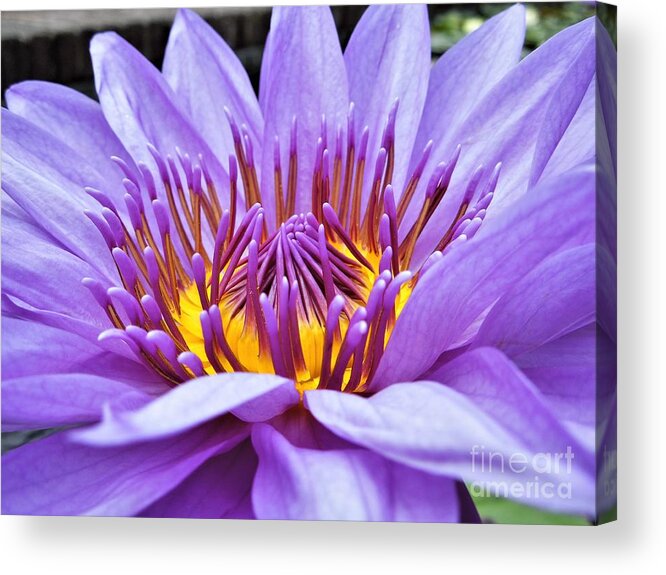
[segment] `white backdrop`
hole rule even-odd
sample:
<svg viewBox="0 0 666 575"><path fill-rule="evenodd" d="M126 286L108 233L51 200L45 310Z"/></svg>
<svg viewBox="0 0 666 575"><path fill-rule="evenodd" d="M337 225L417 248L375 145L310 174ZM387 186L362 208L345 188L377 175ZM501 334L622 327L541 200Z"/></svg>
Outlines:
<svg viewBox="0 0 666 575"><path fill-rule="evenodd" d="M567 527L426 525L109 519L0 517L0 571L14 575L42 573L58 574L156 573L160 575L196 573L208 570L223 573L356 573L418 573L460 570L464 573L499 572L557 573L568 572L666 572L666 554L664 547L666 452L666 380L663 365L666 356L664 266L666 262L665 214L666 182L666 78L666 3L647 0L618 0L620 85L619 278L620 389L619 522L599 528ZM174 1L61 1L57 8L128 8L184 5ZM53 1L0 0L0 9L54 9ZM241 2L188 0L185 5L233 5Z"/></svg>

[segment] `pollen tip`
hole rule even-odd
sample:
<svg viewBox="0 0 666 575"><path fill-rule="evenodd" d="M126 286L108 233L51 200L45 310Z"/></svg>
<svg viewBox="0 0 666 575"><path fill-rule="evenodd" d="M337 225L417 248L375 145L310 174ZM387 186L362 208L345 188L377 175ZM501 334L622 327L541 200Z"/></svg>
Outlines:
<svg viewBox="0 0 666 575"><path fill-rule="evenodd" d="M241 140L241 134L238 126L231 112L228 107L224 106L223 109L228 121L230 129L232 133L232 137L235 144L240 144Z"/></svg>
<svg viewBox="0 0 666 575"><path fill-rule="evenodd" d="M162 201L158 199L152 201L153 209L158 226L161 236L164 236L169 233L170 229L170 221L168 212L166 207Z"/></svg>
<svg viewBox="0 0 666 575"><path fill-rule="evenodd" d="M428 183L425 194L427 198L432 198L435 192L440 185L444 176L443 176L449 165L445 162L440 162L435 168Z"/></svg>
<svg viewBox="0 0 666 575"><path fill-rule="evenodd" d="M381 180L382 176L384 172L387 159L387 151L385 147L381 147L378 153L377 158L375 165L374 180Z"/></svg>
<svg viewBox="0 0 666 575"><path fill-rule="evenodd" d="M91 293L100 306L105 307L108 305L108 297L106 291L102 285L99 281L88 277L84 277L81 281L82 285L88 289Z"/></svg>
<svg viewBox="0 0 666 575"><path fill-rule="evenodd" d="M87 195L88 195L98 202L102 206L111 209L115 209L112 202L107 195L98 189L86 186L88 187L83 188Z"/></svg>
<svg viewBox="0 0 666 575"><path fill-rule="evenodd" d="M123 331L116 328L113 328L102 331L98 336L97 339L100 342L106 341L112 339L118 338L119 332Z"/></svg>
<svg viewBox="0 0 666 575"><path fill-rule="evenodd" d="M466 189L464 198L463 203L469 203L477 189L479 183L484 173L485 169L483 165L480 165L475 169Z"/></svg>

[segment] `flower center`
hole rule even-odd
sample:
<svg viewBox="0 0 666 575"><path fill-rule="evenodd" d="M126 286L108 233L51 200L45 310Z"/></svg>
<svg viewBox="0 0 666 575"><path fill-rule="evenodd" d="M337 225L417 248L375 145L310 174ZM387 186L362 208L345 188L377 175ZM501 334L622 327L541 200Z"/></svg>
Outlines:
<svg viewBox="0 0 666 575"><path fill-rule="evenodd" d="M387 335L409 292L409 285L403 285L396 297L385 328L373 323L380 310L367 310L371 295L376 301L392 278L390 273L379 273L380 258L373 252L352 253L344 244L326 237L326 230L311 213L304 216L292 216L262 243L251 240L238 263L220 272L212 265L206 269L203 281L193 283L180 294L180 312L173 317L189 347L202 361L202 368L207 373L239 370L263 373L277 373L294 379L300 391L334 383L339 388L356 388L366 381L372 367L367 339ZM213 294L213 284L218 286L217 295ZM219 302L208 306L210 300Z"/></svg>
<svg viewBox="0 0 666 575"><path fill-rule="evenodd" d="M316 145L309 212L295 214L298 163L296 118L291 128L288 169L284 179L280 162L280 141L275 139L273 189L260 190L249 133L227 112L236 151L229 159L228 181L214 181L202 155L193 158L177 149L175 159L148 145L156 166L155 172L139 161L137 173L119 158L113 158L124 172L125 210L120 211L104 193L87 187L86 191L102 205L101 213L85 212L104 237L117 266L122 285L107 288L87 277L83 281L106 312L113 327L100 334L100 339L119 338L144 361L174 385L198 376L235 371L273 373L293 379L299 392L316 387L357 392L365 391L377 368L396 321L417 282L444 251L471 237L482 223L499 176L499 164L481 186L484 170L480 167L471 178L455 216L429 258L415 270L412 261L416 243L448 189L460 150L448 162L439 164L430 174L421 207L409 226L406 217L430 156L433 143L429 143L397 201L392 184L397 101L387 120L370 179L365 178L369 129L363 128L357 145L352 104L347 121L346 139L339 125L332 153L328 150L326 118ZM274 215L269 218L262 205L270 192L274 203ZM217 188L223 189L229 204L223 208Z"/></svg>

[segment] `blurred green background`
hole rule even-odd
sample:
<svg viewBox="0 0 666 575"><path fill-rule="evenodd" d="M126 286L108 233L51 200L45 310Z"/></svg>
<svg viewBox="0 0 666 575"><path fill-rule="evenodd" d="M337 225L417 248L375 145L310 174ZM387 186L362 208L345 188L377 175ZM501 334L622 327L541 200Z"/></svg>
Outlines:
<svg viewBox="0 0 666 575"><path fill-rule="evenodd" d="M562 29L597 14L609 30L614 41L616 42L615 7L591 2L559 2L555 3L524 3L526 10L526 36L523 54L525 55L539 46ZM431 35L433 56L444 52L464 36L482 25L484 21L511 6L512 4L484 3L486 4L475 4L451 5L450 9L438 13L431 17Z"/></svg>

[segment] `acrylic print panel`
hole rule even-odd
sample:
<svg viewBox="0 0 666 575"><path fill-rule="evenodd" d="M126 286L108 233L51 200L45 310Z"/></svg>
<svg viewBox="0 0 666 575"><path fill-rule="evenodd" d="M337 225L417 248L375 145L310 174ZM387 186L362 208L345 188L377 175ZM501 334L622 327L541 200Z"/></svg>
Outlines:
<svg viewBox="0 0 666 575"><path fill-rule="evenodd" d="M598 524L615 517L615 172L616 160L614 8L594 3L527 4L395 5L231 9L71 12L64 31L48 12L3 13L2 208L2 512L7 514L376 521Z"/></svg>

